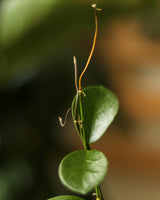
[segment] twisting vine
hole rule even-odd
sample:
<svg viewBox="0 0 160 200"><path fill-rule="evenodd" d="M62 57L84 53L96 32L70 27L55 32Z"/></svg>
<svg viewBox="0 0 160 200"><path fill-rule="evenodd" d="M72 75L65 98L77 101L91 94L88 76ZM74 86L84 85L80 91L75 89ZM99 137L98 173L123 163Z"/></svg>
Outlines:
<svg viewBox="0 0 160 200"><path fill-rule="evenodd" d="M93 4L92 7L94 12L95 22L95 30L92 47L87 61L85 66L80 76L78 81L77 76L77 61L75 55L73 59L75 71L75 84L76 94L72 102L72 106L67 112L63 123L61 117L58 118L62 127L66 124L67 116L71 109L72 112L73 120L77 131L82 141L85 150L79 150L71 153L66 156L61 162L59 168L59 175L62 182L66 187L74 192L79 193L85 195L94 190L93 194L96 198L96 200L104 200L101 189L99 184L101 183L107 173L108 163L107 159L103 153L99 151L95 150L91 150L91 144L99 140L113 120L117 113L119 105L117 97L108 89L101 86L93 86L82 89L82 85L81 84L83 76L87 69L93 54L95 47L97 37L98 27L97 11L101 11L101 9L97 8L96 4ZM62 196L54 197L49 200L85 200L79 197L71 195L64 195Z"/></svg>

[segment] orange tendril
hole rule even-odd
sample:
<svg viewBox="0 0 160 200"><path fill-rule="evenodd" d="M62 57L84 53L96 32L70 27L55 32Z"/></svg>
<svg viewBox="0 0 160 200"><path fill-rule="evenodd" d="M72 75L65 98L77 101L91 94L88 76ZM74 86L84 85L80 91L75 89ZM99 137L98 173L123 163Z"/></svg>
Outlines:
<svg viewBox="0 0 160 200"><path fill-rule="evenodd" d="M81 81L83 76L87 69L89 64L95 48L96 40L97 36L98 24L97 15L96 11L101 11L101 9L97 8L95 3L94 5L93 3L92 7L94 11L95 21L95 30L93 42L89 57L88 58L86 65L81 74L79 78L79 90L82 90Z"/></svg>

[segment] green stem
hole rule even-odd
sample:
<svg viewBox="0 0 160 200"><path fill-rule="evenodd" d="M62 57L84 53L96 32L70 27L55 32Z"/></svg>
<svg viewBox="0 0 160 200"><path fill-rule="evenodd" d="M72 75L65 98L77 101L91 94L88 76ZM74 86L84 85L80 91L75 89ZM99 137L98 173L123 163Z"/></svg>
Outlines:
<svg viewBox="0 0 160 200"><path fill-rule="evenodd" d="M101 200L104 200L101 190L100 186L96 186L98 187L95 187L96 196Z"/></svg>
<svg viewBox="0 0 160 200"><path fill-rule="evenodd" d="M83 125L84 118L83 117L82 101L82 92L79 92L79 102L80 114L80 118L82 122L81 123L80 131L81 133L83 143L85 151L86 150L90 150L90 147L86 140L85 133Z"/></svg>
<svg viewBox="0 0 160 200"><path fill-rule="evenodd" d="M82 140L84 147L85 150L91 150L90 145L88 144L86 140L85 133L83 125L83 120L84 120L83 116L82 101L82 92L79 92L78 95L79 102L80 116L81 122L82 120L80 127L80 134L82 138ZM98 187L95 187L96 196L101 200L104 200L101 190L100 186L96 186Z"/></svg>

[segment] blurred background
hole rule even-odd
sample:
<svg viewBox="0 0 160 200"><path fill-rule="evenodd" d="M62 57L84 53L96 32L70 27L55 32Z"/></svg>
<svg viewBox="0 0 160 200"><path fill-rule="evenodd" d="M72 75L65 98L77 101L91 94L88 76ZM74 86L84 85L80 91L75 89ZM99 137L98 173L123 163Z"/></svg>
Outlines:
<svg viewBox="0 0 160 200"><path fill-rule="evenodd" d="M120 103L120 110L114 122L110 127L107 132L92 148L100 150L106 155L109 161L109 168L107 176L101 185L106 200L160 200L160 194L160 84L160 2L156 0L103 0L91 1L79 0L75 1L69 0L0 0L0 7L0 200L43 200L57 195L70 194L72 193L64 188L58 177L58 166L62 158L69 152L82 148L80 140L76 133L70 116L65 129L59 126L58 116L64 117L67 110L70 106L75 93L74 80L73 56L77 57L79 74L82 71L90 51L94 32L94 16L90 4L95 3L103 9L98 15L99 25L97 43L93 58L82 82L83 86L101 84L109 88L118 96Z"/></svg>

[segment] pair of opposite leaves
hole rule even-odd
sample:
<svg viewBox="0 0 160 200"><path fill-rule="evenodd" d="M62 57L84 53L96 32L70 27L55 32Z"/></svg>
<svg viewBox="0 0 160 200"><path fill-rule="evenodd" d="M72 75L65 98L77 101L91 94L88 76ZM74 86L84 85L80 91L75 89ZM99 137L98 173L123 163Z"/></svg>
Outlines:
<svg viewBox="0 0 160 200"><path fill-rule="evenodd" d="M105 176L107 171L108 162L105 156L102 152L95 150L87 150L89 151L82 150L78 150L67 155L62 161L59 168L59 172L60 178L62 182L66 187L75 192L82 194L86 194L91 191L95 187L101 183ZM93 86L82 89L86 96L82 96L82 104L83 116L84 120L83 122L83 126L85 133L85 137L88 144L96 142L104 133L113 120L116 115L118 110L119 104L118 100L114 93L107 89L102 86ZM83 199L75 196L69 196L60 196L49 199L51 200L81 200ZM74 110L75 103L76 97L75 97L72 104L72 109ZM74 120L74 113L73 118Z"/></svg>

